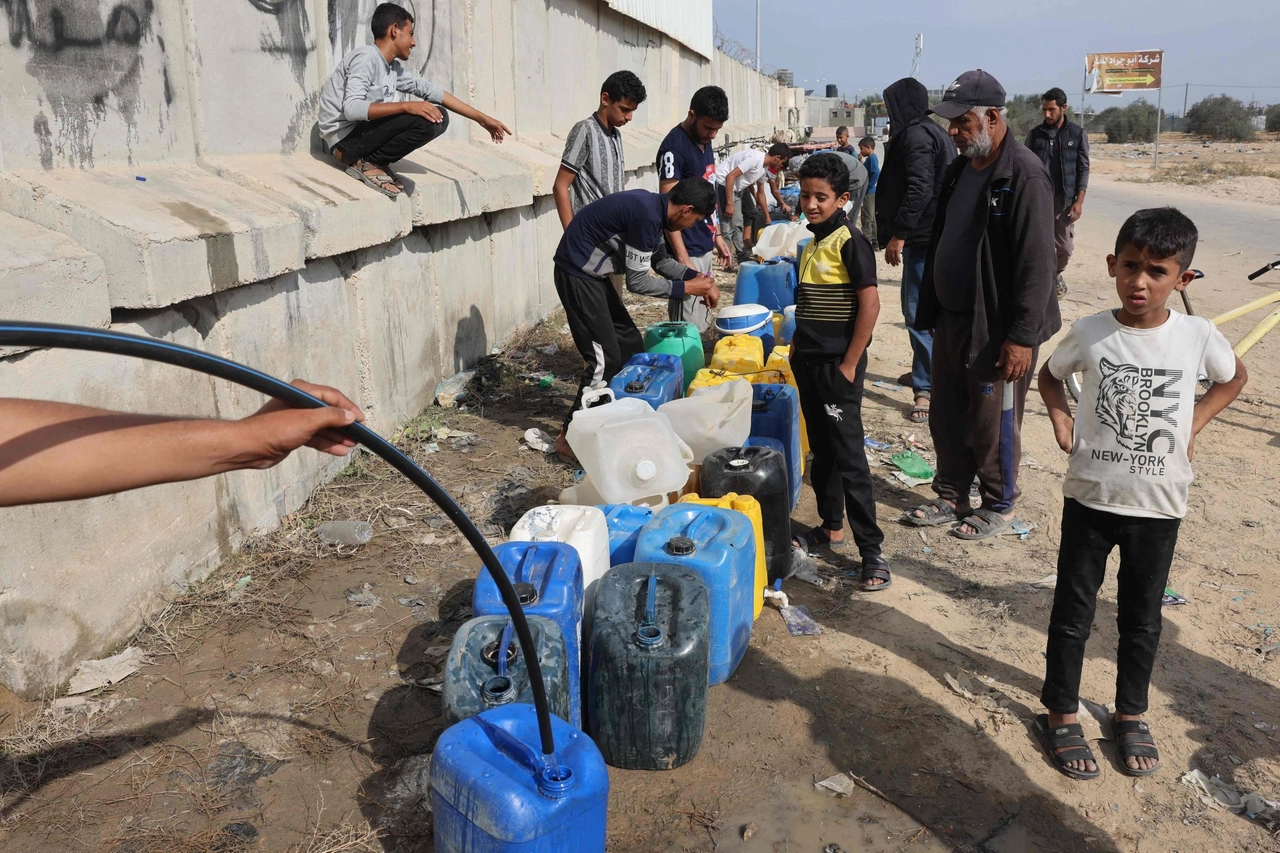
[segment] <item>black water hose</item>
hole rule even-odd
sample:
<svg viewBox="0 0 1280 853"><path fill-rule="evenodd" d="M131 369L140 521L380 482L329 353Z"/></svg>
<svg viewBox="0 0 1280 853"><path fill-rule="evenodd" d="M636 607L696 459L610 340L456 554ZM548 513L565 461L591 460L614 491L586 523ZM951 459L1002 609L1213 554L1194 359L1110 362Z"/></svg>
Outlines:
<svg viewBox="0 0 1280 853"><path fill-rule="evenodd" d="M56 324L0 321L0 346L44 347L92 351L145 359L190 369L233 382L283 401L296 408L323 408L325 403L293 386L259 371L211 354L163 341L103 330ZM421 489L452 521L479 556L495 582L513 623L524 657L534 699L544 757L551 761L555 750L548 702L536 648L516 590L480 531L453 499L428 473L388 441L362 424L354 423L340 431L386 461Z"/></svg>

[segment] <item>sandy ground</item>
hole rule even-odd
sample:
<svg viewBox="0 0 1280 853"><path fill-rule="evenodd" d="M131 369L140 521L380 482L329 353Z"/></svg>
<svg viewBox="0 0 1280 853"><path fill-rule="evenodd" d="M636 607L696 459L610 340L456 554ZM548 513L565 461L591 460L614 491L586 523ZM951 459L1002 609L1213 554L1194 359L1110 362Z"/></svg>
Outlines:
<svg viewBox="0 0 1280 853"><path fill-rule="evenodd" d="M696 850L845 851L1277 851L1280 845L1262 824L1204 805L1178 777L1193 768L1269 798L1280 798L1280 678L1271 626L1280 626L1276 473L1280 452L1279 338L1273 335L1247 355L1252 380L1244 395L1197 441L1197 475L1170 582L1189 604L1168 608L1149 717L1164 759L1158 775L1137 781L1120 774L1113 745L1100 741L1101 780L1073 782L1055 772L1032 737L1052 592L1036 584L1054 572L1065 462L1034 390L1026 417L1021 517L1039 525L1028 538L973 544L895 524L903 508L929 495L927 488L906 489L875 459L877 499L897 582L883 594L857 593L841 557L818 563L834 590L792 582L793 599L809 606L826 633L792 638L771 608L758 620L749 652L733 680L711 691L706 739L698 759L673 773L612 772L610 851ZM467 615L477 562L435 507L376 459L362 458L277 533L265 537L179 601L136 640L154 662L123 682L64 709L8 702L0 775L0 849L17 851L431 850L430 819L415 781L442 726L437 686L443 650ZM556 318L481 367L482 391L466 412L429 409L398 438L498 541L525 508L545 501L570 481L570 470L520 446L526 427L554 428L572 391L571 379L544 390L521 374L571 376L577 359ZM1204 239L1195 263L1209 276L1194 285L1197 310L1210 315L1280 286L1280 275L1249 285L1243 276L1280 252L1279 208L1216 198L1185 186L1121 182L1100 174L1081 222L1063 310L1069 320L1107 308L1115 301L1103 262L1122 218L1136 207L1177 201L1200 223ZM898 272L882 268L882 313L867 381L893 381L909 361L898 305ZM900 448L913 442L929 455L928 433L908 423L909 393L869 385L864 410L869 435ZM1099 706L1111 701L1115 673L1114 580L1101 597L1081 693ZM332 518L364 518L377 529L370 545L336 550L318 544L313 528ZM843 771L866 783L845 800L813 791L813 782ZM812 492L807 487L794 521L814 524ZM1236 341L1259 318L1253 315L1224 329ZM636 307L642 323L660 314L653 304ZM757 833L744 843L740 828L753 822ZM470 434L440 438L441 427ZM555 342L554 356L532 349Z"/></svg>

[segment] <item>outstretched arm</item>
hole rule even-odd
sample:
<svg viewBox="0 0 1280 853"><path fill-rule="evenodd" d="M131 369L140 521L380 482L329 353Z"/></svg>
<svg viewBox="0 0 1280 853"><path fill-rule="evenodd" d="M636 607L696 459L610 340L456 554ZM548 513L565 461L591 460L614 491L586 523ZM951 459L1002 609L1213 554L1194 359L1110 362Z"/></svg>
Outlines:
<svg viewBox="0 0 1280 853"><path fill-rule="evenodd" d="M448 110L478 123L488 132L495 143L501 143L505 135L510 135L511 131L504 123L459 100L450 93L445 92L442 101L443 106Z"/></svg>
<svg viewBox="0 0 1280 853"><path fill-rule="evenodd" d="M321 409L293 409L274 399L251 416L237 421L190 419L123 413L69 404L15 399L0 399L0 506L83 499L163 483L185 481L241 469L270 469L303 444L336 456L345 456L355 444L337 430L365 417L340 391L298 380L292 384L329 404Z"/></svg>

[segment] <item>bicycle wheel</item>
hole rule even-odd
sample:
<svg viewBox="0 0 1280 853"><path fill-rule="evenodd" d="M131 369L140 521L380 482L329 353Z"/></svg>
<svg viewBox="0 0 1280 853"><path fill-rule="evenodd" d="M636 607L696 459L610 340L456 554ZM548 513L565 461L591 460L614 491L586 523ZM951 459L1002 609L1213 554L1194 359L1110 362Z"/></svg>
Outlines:
<svg viewBox="0 0 1280 853"><path fill-rule="evenodd" d="M1074 402L1078 403L1082 392L1082 374L1074 373L1068 376L1065 383L1068 391Z"/></svg>

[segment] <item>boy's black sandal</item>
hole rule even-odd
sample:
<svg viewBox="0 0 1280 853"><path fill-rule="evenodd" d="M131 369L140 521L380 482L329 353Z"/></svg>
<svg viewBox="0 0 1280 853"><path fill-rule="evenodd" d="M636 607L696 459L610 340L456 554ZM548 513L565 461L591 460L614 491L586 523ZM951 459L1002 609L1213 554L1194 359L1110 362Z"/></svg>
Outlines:
<svg viewBox="0 0 1280 853"><path fill-rule="evenodd" d="M893 580L889 564L881 555L863 558L860 577L861 587L864 592L877 592L885 590L892 586ZM873 580L879 580L884 582L877 584L869 584Z"/></svg>
<svg viewBox="0 0 1280 853"><path fill-rule="evenodd" d="M1147 723L1141 720L1120 721L1112 717L1112 729L1121 760L1121 770L1127 775L1137 777L1152 775L1159 767L1159 754ZM1126 760L1131 757L1145 757L1157 761L1156 765L1146 770L1131 769Z"/></svg>
<svg viewBox="0 0 1280 853"><path fill-rule="evenodd" d="M1050 728L1048 715L1043 714L1036 717L1034 725L1038 737L1048 756L1058 770L1069 777L1081 780L1089 780L1097 778L1101 772L1096 758L1083 735L1083 729L1078 723L1068 724ZM1096 768L1092 772L1074 769L1067 765L1074 761L1093 761Z"/></svg>
<svg viewBox="0 0 1280 853"><path fill-rule="evenodd" d="M793 541L808 554L816 553L819 548L842 549L846 547L847 540L843 539L837 542L831 540L828 530L820 526L816 526L807 531L794 536Z"/></svg>

